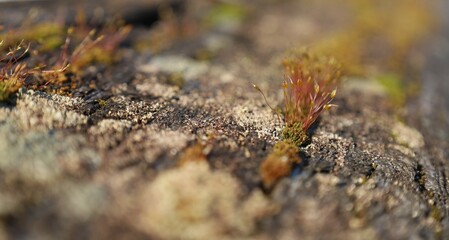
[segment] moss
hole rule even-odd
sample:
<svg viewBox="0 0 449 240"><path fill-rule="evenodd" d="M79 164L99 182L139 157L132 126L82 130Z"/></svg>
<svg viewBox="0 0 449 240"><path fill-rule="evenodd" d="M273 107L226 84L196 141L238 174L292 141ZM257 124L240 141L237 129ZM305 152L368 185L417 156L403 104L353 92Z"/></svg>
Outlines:
<svg viewBox="0 0 449 240"><path fill-rule="evenodd" d="M98 102L98 103L101 107L105 107L107 104L108 103L104 100L103 99L99 99Z"/></svg>
<svg viewBox="0 0 449 240"><path fill-rule="evenodd" d="M311 53L307 50L300 50L288 58L283 61L285 76L282 86L284 97L284 118L287 126L283 134L285 138L290 139L299 146L303 144L306 140L306 133L322 112L329 109L333 106L332 102L336 95L337 91L337 87L341 78L341 64L334 59L336 58Z"/></svg>
<svg viewBox="0 0 449 240"><path fill-rule="evenodd" d="M0 102L6 101L8 98L9 100L10 94L7 90L6 92L6 88L3 83L0 83Z"/></svg>
<svg viewBox="0 0 449 240"><path fill-rule="evenodd" d="M299 150L295 144L288 140L283 140L276 143L272 151L263 162L260 168L260 172L262 180L264 187L268 189L272 187L277 181L283 177L288 176L291 172L293 164L297 164L301 162L301 159L298 154Z"/></svg>
<svg viewBox="0 0 449 240"><path fill-rule="evenodd" d="M0 101L4 101L8 99L13 94L19 90L25 82L26 79L30 76L31 72L25 63L19 63L17 59L21 59L24 55L28 53L28 47L23 51L21 46L17 46L2 57L0 54ZM3 47L3 42L0 42L0 47ZM10 55L15 56L14 58Z"/></svg>
<svg viewBox="0 0 449 240"><path fill-rule="evenodd" d="M8 100L11 96L13 94L20 88L19 85L12 85L11 83L7 82L0 82L0 102L2 102Z"/></svg>
<svg viewBox="0 0 449 240"><path fill-rule="evenodd" d="M303 129L302 124L297 122L290 125L285 126L282 132L282 138L292 143L296 146L301 146L308 142L310 139L306 132Z"/></svg>

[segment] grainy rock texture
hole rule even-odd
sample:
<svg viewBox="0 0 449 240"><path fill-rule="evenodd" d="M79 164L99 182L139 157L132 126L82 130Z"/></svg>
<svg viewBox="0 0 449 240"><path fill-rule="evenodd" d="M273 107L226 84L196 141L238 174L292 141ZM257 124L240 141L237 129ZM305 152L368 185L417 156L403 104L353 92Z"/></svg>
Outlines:
<svg viewBox="0 0 449 240"><path fill-rule="evenodd" d="M447 114L428 116L427 104L436 101L428 92L417 93L420 101L409 100L400 115L392 106L388 91L375 80L361 77L344 79L334 103L339 106L323 114L312 128L310 143L301 149L301 163L294 166L291 175L281 179L272 189L263 189L259 168L280 137L284 123L281 117L267 105L262 95L251 86L256 83L267 96L268 103L276 108L281 106L283 97L281 87L283 76L280 65L286 49L317 39L347 25L346 9L331 11L335 4L323 7L305 0L297 3L293 1L261 1L260 5L244 4L247 20L239 20L238 9L226 14L235 14L232 23L215 25L221 18L201 23L211 27L192 36L187 33L197 26L183 26L184 35L175 41L169 33L161 42L169 46L158 51L127 49L124 60L112 66L111 73L92 66L95 89L82 86L74 90L71 96L63 96L36 90L21 89L11 102L0 104L0 239L296 239L449 239L449 155L447 142L442 140L448 131ZM174 1L152 1L148 4L135 0L138 9L126 8L124 20L136 25L128 46L145 36L164 31L165 15L158 12L158 8L171 7L176 15L188 16L196 9L208 9L205 3ZM10 5L3 10L0 2L0 23L10 21L14 26L27 7ZM124 6L120 1L114 1L102 12L98 10L93 13L109 15ZM444 79L432 77L423 89L440 84ZM46 19L54 11L37 6ZM9 11L16 11L18 15L8 20ZM219 7L214 14L226 18Z"/></svg>

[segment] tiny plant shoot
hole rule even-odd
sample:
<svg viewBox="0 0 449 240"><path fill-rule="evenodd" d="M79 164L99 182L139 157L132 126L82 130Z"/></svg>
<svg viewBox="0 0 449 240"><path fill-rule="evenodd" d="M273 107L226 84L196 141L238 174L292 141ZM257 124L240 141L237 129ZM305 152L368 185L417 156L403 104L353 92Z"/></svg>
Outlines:
<svg viewBox="0 0 449 240"><path fill-rule="evenodd" d="M323 111L329 109L335 105L330 104L336 96L338 83L341 77L341 66L335 59L322 56L317 56L305 51L301 51L288 58L283 61L283 65L285 70L285 77L282 86L284 97L284 118L286 125L282 134L284 139L292 141L295 145L299 146L305 143L308 138L307 133L309 129Z"/></svg>
<svg viewBox="0 0 449 240"><path fill-rule="evenodd" d="M309 138L308 133L309 129L322 112L334 106L331 104L337 92L337 86L341 76L341 66L332 58L314 55L305 51L301 51L288 58L283 61L285 75L282 87L284 95L284 108L283 113L285 122L285 126L282 133L282 140L276 143L273 150L262 163L260 169L260 173L264 187L270 190L278 180L289 175L294 164L298 164L302 161L298 154L300 146L305 144ZM257 86L253 86L264 96L266 102L265 96Z"/></svg>
<svg viewBox="0 0 449 240"><path fill-rule="evenodd" d="M23 43L21 43L13 48L3 56L0 56L0 102L6 100L13 94L23 85L25 81L31 74L27 67L26 63L19 63L19 60L23 58L29 51L29 46L25 47ZM0 41L0 48L4 42Z"/></svg>

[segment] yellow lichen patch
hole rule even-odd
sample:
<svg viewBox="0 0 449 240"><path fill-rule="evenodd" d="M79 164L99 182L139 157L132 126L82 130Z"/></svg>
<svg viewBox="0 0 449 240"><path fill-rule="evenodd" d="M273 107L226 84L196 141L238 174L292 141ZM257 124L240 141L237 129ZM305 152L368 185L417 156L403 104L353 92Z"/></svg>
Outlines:
<svg viewBox="0 0 449 240"><path fill-rule="evenodd" d="M272 187L281 178L289 175L292 169L292 165L300 163L301 159L298 154L299 150L297 146L289 141L283 141L279 142L275 144L273 151L269 154L262 164L260 168L260 173L264 186L268 189Z"/></svg>
<svg viewBox="0 0 449 240"><path fill-rule="evenodd" d="M136 227L151 236L155 236L159 239L221 239L238 236L243 237L254 232L257 221L274 213L276 209L259 190L255 190L248 198L244 199L241 192L238 181L228 173L219 171L211 171L207 163L200 162L186 164L180 168L167 171L159 175L143 192L138 205L141 210L136 222Z"/></svg>

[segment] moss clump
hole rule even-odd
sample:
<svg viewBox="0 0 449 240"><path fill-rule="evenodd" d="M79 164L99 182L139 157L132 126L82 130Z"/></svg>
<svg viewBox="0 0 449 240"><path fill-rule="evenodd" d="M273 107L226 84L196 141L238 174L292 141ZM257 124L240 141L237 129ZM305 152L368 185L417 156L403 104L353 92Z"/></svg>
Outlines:
<svg viewBox="0 0 449 240"><path fill-rule="evenodd" d="M341 77L341 65L333 58L309 53L308 51L302 50L290 57L284 60L283 63L285 70L285 79L282 85L284 96L284 117L286 124L282 134L284 139L289 140L298 146L303 145L308 139L307 134L308 130L317 119L322 112L332 107L331 103L336 96L337 86Z"/></svg>
<svg viewBox="0 0 449 240"><path fill-rule="evenodd" d="M341 65L333 58L329 58L324 56L312 54L306 51L301 51L296 53L293 57L285 59L283 62L285 73L285 77L282 87L284 95L284 110L283 112L286 125L282 132L282 136L283 140L279 142L274 146L274 150L270 153L261 165L260 172L264 186L270 188L282 177L287 176L291 172L293 164L301 162L301 158L298 155L300 147L309 141L308 130L317 119L322 112L332 107L331 103L336 96L337 88L341 75Z"/></svg>
<svg viewBox="0 0 449 240"><path fill-rule="evenodd" d="M0 101L5 101L10 98L11 95L15 93L20 89L27 79L32 73L25 63L21 63L18 61L28 53L28 48L24 48L20 45L18 45L13 49L11 49L8 53L0 55ZM4 42L0 41L0 47L3 47Z"/></svg>
<svg viewBox="0 0 449 240"><path fill-rule="evenodd" d="M34 24L28 24L16 29L12 29L0 34L0 101L6 100L22 86L32 89L44 90L53 93L70 95L70 91L78 87L87 67L96 64L111 64L119 61L118 49L131 30L131 26L114 25L102 27L99 32L95 29L88 31L87 25L80 25L68 29L64 26L46 22ZM50 54L38 55L41 51L52 51L60 55L58 59ZM37 64L28 66L24 61L25 56L30 56L35 59L27 62ZM62 46L61 51L56 49Z"/></svg>
<svg viewBox="0 0 449 240"><path fill-rule="evenodd" d="M292 143L297 146L300 146L310 141L310 138L305 131L304 131L301 123L293 123L292 125L288 125L283 128L282 133L282 138Z"/></svg>
<svg viewBox="0 0 449 240"><path fill-rule="evenodd" d="M104 107L108 104L107 103L105 100L101 99L99 99L98 102L99 106Z"/></svg>
<svg viewBox="0 0 449 240"><path fill-rule="evenodd" d="M18 90L18 87L15 86L10 84L11 83L4 82L0 82L0 102L6 101L6 100L10 98L10 96Z"/></svg>
<svg viewBox="0 0 449 240"><path fill-rule="evenodd" d="M299 150L297 146L292 142L288 140L283 140L276 143L272 151L263 162L260 168L260 173L264 187L268 189L270 188L281 178L289 175L292 169L292 164L298 164L302 161L298 154Z"/></svg>

